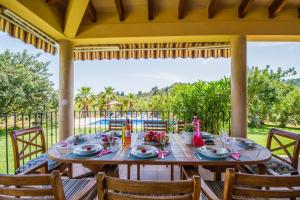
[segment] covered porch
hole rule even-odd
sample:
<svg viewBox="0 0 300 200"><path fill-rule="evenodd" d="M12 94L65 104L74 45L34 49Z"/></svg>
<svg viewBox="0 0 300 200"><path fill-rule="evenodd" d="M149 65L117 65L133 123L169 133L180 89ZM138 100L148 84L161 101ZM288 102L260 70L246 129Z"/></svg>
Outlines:
<svg viewBox="0 0 300 200"><path fill-rule="evenodd" d="M300 29L294 28L299 25L299 5L292 1L278 0L265 0L257 2L250 0L235 0L227 1L207 0L203 1L169 0L158 1L152 0L135 1L109 0L102 1L98 0L39 0L35 1L19 0L0 0L0 29L13 37L18 38L26 43L31 44L47 53L59 55L59 87L58 134L60 142L75 135L76 121L74 117L74 64L75 60L98 60L101 68L101 60L108 59L153 59L176 58L231 58L231 96L230 137L247 138L248 119L247 72L247 41L300 41ZM120 178L126 178L130 172L133 178L139 176L142 171L141 179L164 180L170 176L165 176L169 168L165 166L146 166L141 168L139 164L131 168L122 163L119 168ZM73 167L76 176L90 171L76 163ZM175 166L171 162L171 170L175 171L175 179L181 179L182 168ZM213 174L208 174L206 169L200 168L200 176L206 179L213 179Z"/></svg>

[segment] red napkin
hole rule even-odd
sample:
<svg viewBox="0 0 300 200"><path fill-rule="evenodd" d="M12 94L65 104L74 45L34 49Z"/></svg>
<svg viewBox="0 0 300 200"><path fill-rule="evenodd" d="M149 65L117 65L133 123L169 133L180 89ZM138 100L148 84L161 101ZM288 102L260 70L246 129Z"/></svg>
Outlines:
<svg viewBox="0 0 300 200"><path fill-rule="evenodd" d="M103 150L99 152L96 156L97 157L102 157L100 156L105 155L113 152L109 149L103 149Z"/></svg>
<svg viewBox="0 0 300 200"><path fill-rule="evenodd" d="M235 160L239 160L240 158L240 153L236 152L237 153L231 153L230 156L232 158Z"/></svg>
<svg viewBox="0 0 300 200"><path fill-rule="evenodd" d="M170 153L170 151L166 151L164 152L163 153L160 149L158 153L158 158L161 159L162 159L162 152L164 156L164 157L168 156Z"/></svg>

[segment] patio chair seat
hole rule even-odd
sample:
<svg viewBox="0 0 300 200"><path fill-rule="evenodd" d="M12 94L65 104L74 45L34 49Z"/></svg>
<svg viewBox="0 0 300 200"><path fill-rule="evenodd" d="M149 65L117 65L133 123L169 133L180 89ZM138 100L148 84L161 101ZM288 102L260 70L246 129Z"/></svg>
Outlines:
<svg viewBox="0 0 300 200"><path fill-rule="evenodd" d="M223 199L224 183L223 181L209 181L205 180L204 182L211 192L213 192L219 199ZM267 198L257 198L249 197L245 198L241 197L236 197L233 199L239 199L256 200L267 200ZM201 196L201 200L208 200L207 196L202 191Z"/></svg>
<svg viewBox="0 0 300 200"><path fill-rule="evenodd" d="M280 175L284 175L297 173L298 172L297 169L296 169L287 163L284 162L274 157L271 158L271 159L264 164L266 168L268 168ZM258 173L258 169L256 165L249 165L245 167L250 170L251 173Z"/></svg>
<svg viewBox="0 0 300 200"><path fill-rule="evenodd" d="M90 183L91 179L62 179L63 188L65 193L65 196L66 200L71 199L75 199L76 195L82 191L85 187L87 185ZM97 194L97 191L95 186L84 199L87 200L91 200L96 198Z"/></svg>
<svg viewBox="0 0 300 200"><path fill-rule="evenodd" d="M37 157L30 160L23 165L18 168L15 173L16 175L21 173L26 170L40 164L45 161L47 161L48 167L48 171L51 171L61 165L61 163L54 160L49 159L48 155L45 153L38 156Z"/></svg>

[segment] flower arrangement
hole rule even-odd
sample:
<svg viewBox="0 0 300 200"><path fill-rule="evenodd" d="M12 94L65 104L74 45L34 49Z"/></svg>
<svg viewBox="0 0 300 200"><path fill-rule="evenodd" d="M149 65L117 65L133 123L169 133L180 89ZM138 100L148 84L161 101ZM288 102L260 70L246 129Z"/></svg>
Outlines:
<svg viewBox="0 0 300 200"><path fill-rule="evenodd" d="M165 140L165 143L168 143L169 142L169 138L167 134L165 132L159 131L148 131L144 136L144 141L147 142L151 142L158 143L162 140Z"/></svg>

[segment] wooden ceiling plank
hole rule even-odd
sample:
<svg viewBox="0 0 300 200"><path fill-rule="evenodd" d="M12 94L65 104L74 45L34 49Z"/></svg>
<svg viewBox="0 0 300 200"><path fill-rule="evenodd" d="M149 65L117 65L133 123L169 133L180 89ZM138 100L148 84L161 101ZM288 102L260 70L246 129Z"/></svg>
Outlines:
<svg viewBox="0 0 300 200"><path fill-rule="evenodd" d="M70 0L68 3L68 4L65 16L65 27L64 31L65 35L71 38L74 38L76 35L80 25L83 17L85 13L88 6L90 0L83 0L79 1L77 0Z"/></svg>
<svg viewBox="0 0 300 200"><path fill-rule="evenodd" d="M148 20L153 20L154 18L154 0L148 0Z"/></svg>
<svg viewBox="0 0 300 200"><path fill-rule="evenodd" d="M178 10L178 19L183 19L184 17L185 12L187 3L187 0L181 0L179 1Z"/></svg>
<svg viewBox="0 0 300 200"><path fill-rule="evenodd" d="M88 15L92 22L97 22L97 16L95 8L91 0L90 0L88 5L87 10Z"/></svg>
<svg viewBox="0 0 300 200"><path fill-rule="evenodd" d="M211 0L208 8L208 18L210 19L214 18L216 12L218 1L219 0Z"/></svg>
<svg viewBox="0 0 300 200"><path fill-rule="evenodd" d="M119 16L119 20L122 21L124 21L125 17L124 7L123 4L122 0L114 0L117 11Z"/></svg>
<svg viewBox="0 0 300 200"><path fill-rule="evenodd" d="M268 10L269 14L269 18L275 18L276 15L283 9L287 2L287 0L273 0L272 4L269 6Z"/></svg>
<svg viewBox="0 0 300 200"><path fill-rule="evenodd" d="M243 0L240 5L239 7L238 14L239 18L244 18L245 16L252 6L254 2L254 0Z"/></svg>

